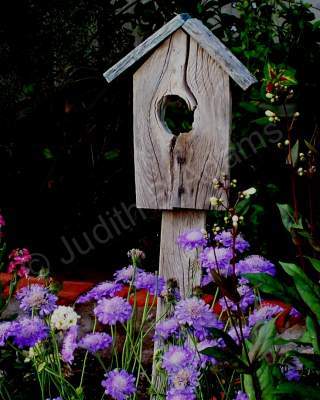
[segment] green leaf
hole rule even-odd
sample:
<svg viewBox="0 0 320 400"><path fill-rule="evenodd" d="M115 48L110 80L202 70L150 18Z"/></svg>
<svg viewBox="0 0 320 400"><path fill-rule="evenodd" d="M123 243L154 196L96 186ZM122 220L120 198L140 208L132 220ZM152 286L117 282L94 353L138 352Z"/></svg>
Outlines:
<svg viewBox="0 0 320 400"><path fill-rule="evenodd" d="M253 122L259 125L263 125L262 126L270 124L270 122L268 118L269 117L260 117L262 118L255 119Z"/></svg>
<svg viewBox="0 0 320 400"><path fill-rule="evenodd" d="M320 287L311 281L304 272L301 268L294 264L288 263L280 262L280 264L288 275L290 275L293 279L297 290L301 297L305 303L314 314L320 319Z"/></svg>
<svg viewBox="0 0 320 400"><path fill-rule="evenodd" d="M297 140L293 147L291 149L291 157L293 165L293 166L297 166L296 165L298 161L299 153L299 140Z"/></svg>
<svg viewBox="0 0 320 400"><path fill-rule="evenodd" d="M306 140L304 140L304 142L308 149L314 153L317 154L319 153L317 149L310 143Z"/></svg>
<svg viewBox="0 0 320 400"><path fill-rule="evenodd" d="M262 400L275 400L276 398L273 392L274 385L273 378L273 367L269 365L266 361L262 361L260 368L256 368L256 373L259 383L262 394ZM251 375L244 375L244 387L245 391L248 395L250 400L252 399L255 400L256 398Z"/></svg>
<svg viewBox="0 0 320 400"><path fill-rule="evenodd" d="M239 215L245 215L249 209L250 207L250 199L248 198L249 199L244 199L238 202L235 208L236 213Z"/></svg>
<svg viewBox="0 0 320 400"><path fill-rule="evenodd" d="M42 152L45 159L51 160L55 158L54 157L52 151L51 152L50 148L44 148Z"/></svg>
<svg viewBox="0 0 320 400"><path fill-rule="evenodd" d="M317 335L317 328L313 320L310 316L307 316L306 319L306 331L309 337L314 349L315 353L320 354L320 343L318 342Z"/></svg>
<svg viewBox="0 0 320 400"><path fill-rule="evenodd" d="M320 28L320 20L318 20L313 23L313 27L315 30L319 28Z"/></svg>
<svg viewBox="0 0 320 400"><path fill-rule="evenodd" d="M290 233L292 229L299 229L303 230L303 226L302 219L300 216L299 219L296 224L294 217L294 212L291 206L287 204L281 204L277 203L277 206L280 212L281 218L282 218L282 222L284 226Z"/></svg>
<svg viewBox="0 0 320 400"><path fill-rule="evenodd" d="M114 160L118 158L120 154L120 150L116 149L108 151L104 155L104 159L109 161Z"/></svg>
<svg viewBox="0 0 320 400"><path fill-rule="evenodd" d="M300 383L292 382L286 382L279 385L278 385L274 392L275 394L280 395L291 395L294 399L313 400L319 400L320 396L320 392L319 388L314 388L316 387L312 386L305 385L299 382ZM285 397L286 400L289 397Z"/></svg>
<svg viewBox="0 0 320 400"><path fill-rule="evenodd" d="M310 257L306 257L310 262L313 267L314 267L316 271L320 272L320 260Z"/></svg>
<svg viewBox="0 0 320 400"><path fill-rule="evenodd" d="M247 111L253 113L258 113L260 112L260 108L255 103L251 102L241 102L239 103L240 107L241 107Z"/></svg>
<svg viewBox="0 0 320 400"><path fill-rule="evenodd" d="M270 63L268 63L264 66L264 70L263 70L265 78L269 80L275 79L274 78L276 74L276 69L274 65Z"/></svg>
<svg viewBox="0 0 320 400"><path fill-rule="evenodd" d="M234 369L240 373L248 373L249 368L248 368L247 364L238 357L233 353L227 349L222 350L221 348L217 347L209 347L199 352L201 353L215 358L216 360L228 363L229 366Z"/></svg>
<svg viewBox="0 0 320 400"><path fill-rule="evenodd" d="M280 293L283 292L283 287L281 283L276 279L268 274L262 273L247 273L242 275L249 280L251 284L257 287L265 293L271 294L275 295Z"/></svg>
<svg viewBox="0 0 320 400"><path fill-rule="evenodd" d="M275 320L277 319L271 319L271 320L263 324L259 327L258 334L249 353L250 359L253 362L257 360L260 360L265 357L266 353L269 352L272 347L274 339L276 333Z"/></svg>

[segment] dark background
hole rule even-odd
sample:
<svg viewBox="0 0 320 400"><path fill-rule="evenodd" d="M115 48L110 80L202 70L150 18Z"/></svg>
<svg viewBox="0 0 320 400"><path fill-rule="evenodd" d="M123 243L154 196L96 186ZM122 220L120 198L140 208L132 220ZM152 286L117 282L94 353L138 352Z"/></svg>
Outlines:
<svg viewBox="0 0 320 400"><path fill-rule="evenodd" d="M121 203L130 208L135 202L132 136L132 81L130 72L108 85L102 76L104 71L132 49L143 38L148 36L179 12L188 12L198 17L215 32L260 79L265 62L285 63L296 68L300 82L298 108L304 116L304 134L306 138L318 130L319 108L318 94L319 82L319 30L312 27L312 11L301 6L283 11L286 24L279 33L280 41L271 35L270 19L272 14L271 1L261 1L258 9L244 8L236 17L220 11L228 1L153 1L143 4L137 0L129 10L125 1L75 0L10 0L0 14L0 207L7 221L8 248L28 247L32 253L41 253L48 259L51 271L69 278L97 278L110 275L114 268L127 264L126 251L134 247L140 247L148 254L150 269L156 269L159 245L160 213L130 211L136 222L126 229L117 224L121 232L106 244L98 244L91 236L100 214L111 226L105 214L115 208L121 210ZM233 171L233 176L241 179L242 186L254 185L260 188L246 231L258 252L269 253L273 257L288 256L292 250L289 238L280 238L282 230L274 202L288 202L289 190L282 156L273 145L251 154L250 149ZM251 92L244 94L234 85L234 142L257 128L251 121L254 117L238 107L241 99L250 99ZM69 243L75 238L83 250L89 246L83 233L87 234L94 248L85 255L78 254L72 263L64 265L60 259L67 256L61 237L65 237ZM237 33L230 28L237 26Z"/></svg>

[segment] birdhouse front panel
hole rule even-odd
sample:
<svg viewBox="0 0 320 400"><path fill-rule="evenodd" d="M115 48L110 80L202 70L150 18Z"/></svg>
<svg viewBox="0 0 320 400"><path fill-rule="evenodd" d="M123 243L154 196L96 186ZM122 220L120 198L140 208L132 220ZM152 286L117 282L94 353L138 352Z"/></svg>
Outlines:
<svg viewBox="0 0 320 400"><path fill-rule="evenodd" d="M216 194L211 180L222 173L228 174L228 161L231 113L231 100L229 82L229 76L211 56L191 37L180 28L160 45L135 73L133 82L135 174L136 188L136 203L138 208L170 210L175 209L194 209L205 210L210 208L209 198ZM193 123L190 131L172 132L165 121L166 109L170 96L177 96L185 101L188 107L193 113Z"/></svg>

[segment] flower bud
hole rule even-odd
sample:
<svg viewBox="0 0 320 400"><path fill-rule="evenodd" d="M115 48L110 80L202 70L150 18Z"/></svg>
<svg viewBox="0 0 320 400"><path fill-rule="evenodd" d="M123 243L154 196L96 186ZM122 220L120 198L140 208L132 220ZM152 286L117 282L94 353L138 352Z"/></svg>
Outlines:
<svg viewBox="0 0 320 400"><path fill-rule="evenodd" d="M242 192L242 194L243 194L245 198L249 198L250 196L255 194L256 193L256 189L253 187L250 188Z"/></svg>
<svg viewBox="0 0 320 400"><path fill-rule="evenodd" d="M275 113L270 110L266 110L265 113L266 116L269 117L274 117L277 115Z"/></svg>

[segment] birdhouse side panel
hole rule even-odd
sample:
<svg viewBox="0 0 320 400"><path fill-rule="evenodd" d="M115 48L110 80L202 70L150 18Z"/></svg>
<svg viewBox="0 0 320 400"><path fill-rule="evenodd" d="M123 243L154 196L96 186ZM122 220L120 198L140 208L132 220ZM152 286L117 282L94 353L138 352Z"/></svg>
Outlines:
<svg viewBox="0 0 320 400"><path fill-rule="evenodd" d="M209 208L209 197L215 193L212 184L213 177L228 172L228 156L230 129L230 102L229 77L207 53L198 46L196 42L180 29L164 42L139 69L134 76L134 131L136 191L137 207L167 210L176 209L195 209L204 210ZM189 109L194 111L194 120L191 131L173 135L164 120L165 106L165 98L172 95L178 96L185 101Z"/></svg>
<svg viewBox="0 0 320 400"><path fill-rule="evenodd" d="M191 133L180 135L175 148L176 159L182 158L185 153L185 163L182 167L180 172L179 185L184 187L184 192L181 198L181 208L210 209L209 198L214 195L219 196L223 195L213 187L212 182L213 178L229 174L229 154L232 112L231 106L230 80L227 73L211 58L207 52L200 47L195 40L190 39L189 48L189 57L186 72L186 81L190 91L196 99L197 103L194 113L194 121Z"/></svg>

